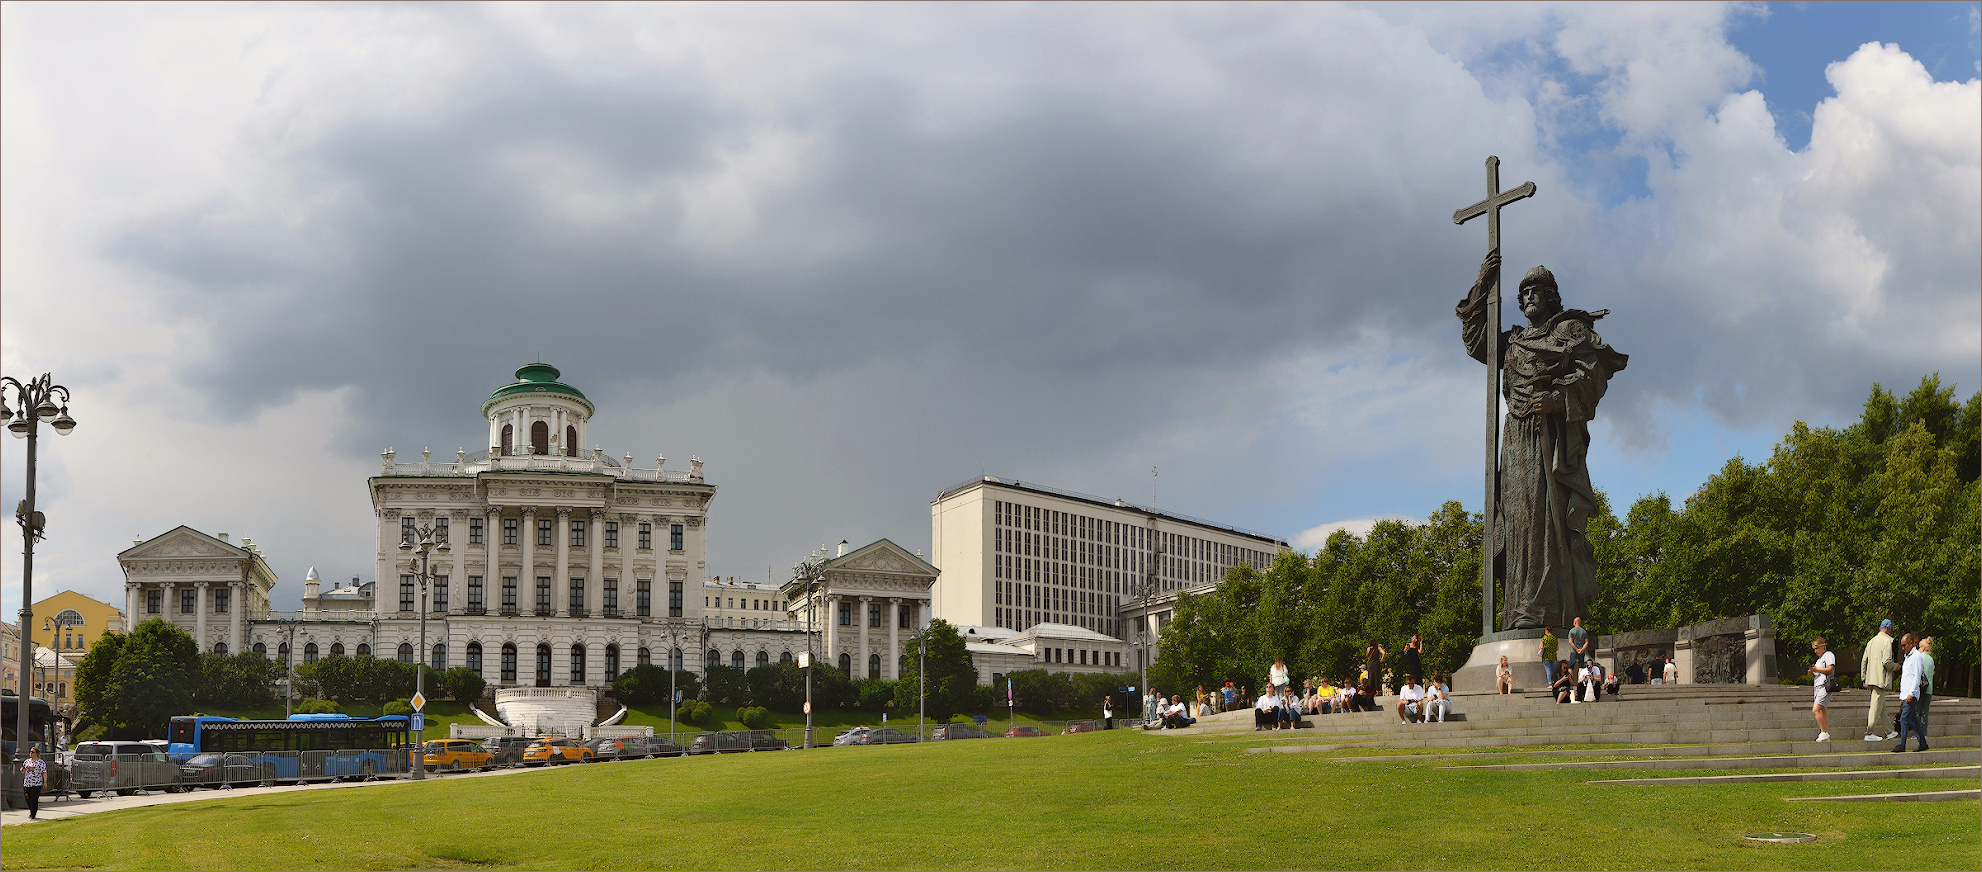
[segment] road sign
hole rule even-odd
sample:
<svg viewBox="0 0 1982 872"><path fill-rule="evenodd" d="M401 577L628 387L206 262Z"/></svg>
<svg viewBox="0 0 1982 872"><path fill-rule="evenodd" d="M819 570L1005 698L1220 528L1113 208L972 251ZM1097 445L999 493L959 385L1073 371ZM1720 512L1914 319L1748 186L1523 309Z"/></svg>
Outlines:
<svg viewBox="0 0 1982 872"><path fill-rule="evenodd" d="M416 712L423 710L424 704L426 700L422 694L416 692L410 700L412 707Z"/></svg>
<svg viewBox="0 0 1982 872"><path fill-rule="evenodd" d="M982 715L973 715L973 720L977 725L982 726L988 722L988 716Z"/></svg>
<svg viewBox="0 0 1982 872"><path fill-rule="evenodd" d="M416 732L424 730L424 720L423 713L417 711L412 715L411 730Z"/></svg>
<svg viewBox="0 0 1982 872"><path fill-rule="evenodd" d="M812 705L810 701L806 701L803 705L803 713L809 715L812 711Z"/></svg>
<svg viewBox="0 0 1982 872"><path fill-rule="evenodd" d="M797 665L801 668L808 668L810 665L810 656L809 652L801 652L798 654Z"/></svg>

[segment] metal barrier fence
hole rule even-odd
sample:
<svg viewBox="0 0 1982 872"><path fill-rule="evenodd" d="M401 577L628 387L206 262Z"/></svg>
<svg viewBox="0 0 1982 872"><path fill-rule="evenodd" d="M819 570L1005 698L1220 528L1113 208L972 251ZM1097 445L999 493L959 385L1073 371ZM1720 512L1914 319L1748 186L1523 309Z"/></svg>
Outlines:
<svg viewBox="0 0 1982 872"><path fill-rule="evenodd" d="M234 787L407 775L414 752L410 749L368 749L330 751L201 753L184 762L173 762L162 754L106 756L76 755L64 767L67 791L50 791L59 794L70 791L83 798L99 793L131 794L143 791L179 792L198 787Z"/></svg>

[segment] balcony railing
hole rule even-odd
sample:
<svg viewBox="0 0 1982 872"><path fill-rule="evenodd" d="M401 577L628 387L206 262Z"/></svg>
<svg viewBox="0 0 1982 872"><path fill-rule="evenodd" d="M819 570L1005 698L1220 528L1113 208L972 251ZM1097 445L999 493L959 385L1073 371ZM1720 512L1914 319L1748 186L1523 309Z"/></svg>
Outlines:
<svg viewBox="0 0 1982 872"><path fill-rule="evenodd" d="M250 611L247 616L250 622L305 621L310 622L358 622L369 623L376 618L377 612L370 609L318 609L316 610L290 611L256 610Z"/></svg>
<svg viewBox="0 0 1982 872"><path fill-rule="evenodd" d="M603 607L599 616L607 618L617 618L622 617L622 613L620 609L616 607Z"/></svg>
<svg viewBox="0 0 1982 872"><path fill-rule="evenodd" d="M534 615L540 617L546 617L555 616L556 612L554 608L544 605L538 605L534 611Z"/></svg>
<svg viewBox="0 0 1982 872"><path fill-rule="evenodd" d="M571 457L556 455L490 455L488 451L458 452L453 460L433 460L429 452L423 451L419 460L398 461L394 450L388 449L381 454L381 474L387 476L439 476L470 477L485 472L532 472L587 473L611 476L622 480L693 483L704 482L700 458L692 458L689 470L667 470L658 466L654 468L639 468L632 466L633 459L630 454L618 459L607 457L596 449L585 456Z"/></svg>
<svg viewBox="0 0 1982 872"><path fill-rule="evenodd" d="M482 616L487 614L487 610L485 606L479 605L471 605L463 608L463 614L471 616Z"/></svg>
<svg viewBox="0 0 1982 872"><path fill-rule="evenodd" d="M501 606L500 614L503 616L520 616L521 612L519 608L513 604Z"/></svg>
<svg viewBox="0 0 1982 872"><path fill-rule="evenodd" d="M572 607L568 609L568 616L576 618L582 618L587 617L587 610L582 607Z"/></svg>

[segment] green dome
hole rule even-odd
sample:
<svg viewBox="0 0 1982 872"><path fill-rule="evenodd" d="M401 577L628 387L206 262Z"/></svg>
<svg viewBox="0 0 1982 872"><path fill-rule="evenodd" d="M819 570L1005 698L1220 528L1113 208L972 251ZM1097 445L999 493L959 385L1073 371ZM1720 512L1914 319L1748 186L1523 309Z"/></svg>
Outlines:
<svg viewBox="0 0 1982 872"><path fill-rule="evenodd" d="M591 404L581 391L557 380L561 374L557 367L539 362L529 364L515 371L516 382L497 388L484 406L485 414L489 404L506 397L522 394L548 393L565 395L580 400L590 410Z"/></svg>

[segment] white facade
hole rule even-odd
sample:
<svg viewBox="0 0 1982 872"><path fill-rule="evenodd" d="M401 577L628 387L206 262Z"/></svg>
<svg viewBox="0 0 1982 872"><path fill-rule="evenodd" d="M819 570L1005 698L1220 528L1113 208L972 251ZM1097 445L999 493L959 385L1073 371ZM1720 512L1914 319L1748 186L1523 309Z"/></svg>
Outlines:
<svg viewBox="0 0 1982 872"><path fill-rule="evenodd" d="M934 596L935 615L956 624L1006 626L1024 631L1042 624L1070 625L1100 636L1133 641L1138 625L1157 632L1177 591L1214 587L1229 567L1244 564L1263 569L1289 544L1276 538L1129 504L986 476L943 491L932 504L932 538L935 565L943 571ZM1147 582L1147 605L1136 596ZM1135 668L1135 659L1126 657L1121 668Z"/></svg>
<svg viewBox="0 0 1982 872"><path fill-rule="evenodd" d="M817 633L824 661L856 679L898 680L901 667L912 646L906 642L929 624L931 589L941 573L932 564L884 539L824 561L824 580L816 587L795 579L781 586L784 612L796 628L812 627Z"/></svg>
<svg viewBox="0 0 1982 872"><path fill-rule="evenodd" d="M202 652L235 653L248 649L252 617L269 609L269 593L278 579L250 538L234 545L226 532L214 537L182 525L151 539L138 542L117 556L126 579L125 613L129 627L159 617L190 633Z"/></svg>

